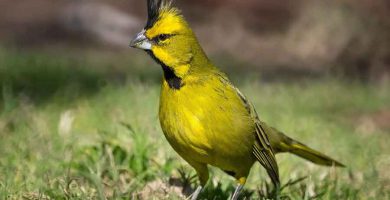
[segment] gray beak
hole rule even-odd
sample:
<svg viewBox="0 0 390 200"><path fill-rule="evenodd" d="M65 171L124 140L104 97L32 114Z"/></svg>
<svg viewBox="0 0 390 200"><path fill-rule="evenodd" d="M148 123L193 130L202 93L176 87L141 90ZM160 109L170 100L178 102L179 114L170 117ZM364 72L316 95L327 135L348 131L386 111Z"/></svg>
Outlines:
<svg viewBox="0 0 390 200"><path fill-rule="evenodd" d="M145 35L145 30L142 31L136 35L136 37L131 41L129 45L130 47L142 49L147 50L151 50L152 45L151 44L151 43Z"/></svg>

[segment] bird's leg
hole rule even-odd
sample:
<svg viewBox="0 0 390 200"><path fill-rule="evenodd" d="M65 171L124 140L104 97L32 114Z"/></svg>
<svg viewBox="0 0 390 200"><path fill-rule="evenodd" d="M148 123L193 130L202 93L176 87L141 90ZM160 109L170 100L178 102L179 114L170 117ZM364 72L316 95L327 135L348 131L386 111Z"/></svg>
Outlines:
<svg viewBox="0 0 390 200"><path fill-rule="evenodd" d="M206 184L209 178L209 175L207 165L202 163L191 161L189 159L188 163L192 166L193 166L197 173L200 183L200 184L197 188L193 194L191 194L191 200L196 200L202 190Z"/></svg>
<svg viewBox="0 0 390 200"><path fill-rule="evenodd" d="M232 200L237 200L239 196L240 192L243 187L243 185L239 184L236 186L236 188L231 199Z"/></svg>
<svg viewBox="0 0 390 200"><path fill-rule="evenodd" d="M241 177L237 179L238 185L237 185L233 194L231 198L231 200L237 200L240 194L240 192L246 182L246 177Z"/></svg>
<svg viewBox="0 0 390 200"><path fill-rule="evenodd" d="M190 195L191 199L192 200L196 200L200 193L203 187L202 186L198 186L196 190Z"/></svg>

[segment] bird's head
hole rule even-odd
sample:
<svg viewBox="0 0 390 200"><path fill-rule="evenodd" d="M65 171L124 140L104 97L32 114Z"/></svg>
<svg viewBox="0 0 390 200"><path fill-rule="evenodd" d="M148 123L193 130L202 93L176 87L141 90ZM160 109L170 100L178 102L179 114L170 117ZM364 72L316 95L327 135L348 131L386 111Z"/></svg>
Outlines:
<svg viewBox="0 0 390 200"><path fill-rule="evenodd" d="M172 6L171 0L147 0L148 18L146 25L142 31L129 43L131 47L142 49L148 52L159 64L168 69L164 69L164 71L169 70L174 73L175 76L182 78L190 69L190 63L196 60L207 60L207 58L204 54L194 34L178 8Z"/></svg>

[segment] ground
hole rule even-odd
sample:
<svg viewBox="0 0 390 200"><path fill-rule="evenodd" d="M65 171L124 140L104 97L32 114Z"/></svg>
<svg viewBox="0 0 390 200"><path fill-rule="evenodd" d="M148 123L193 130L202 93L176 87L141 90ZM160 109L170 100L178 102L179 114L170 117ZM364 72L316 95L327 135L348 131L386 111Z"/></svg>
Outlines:
<svg viewBox="0 0 390 200"><path fill-rule="evenodd" d="M158 108L160 68L146 57L129 57L124 53L103 53L98 55L92 50L84 52L82 56L64 54L60 51L37 53L0 49L0 70L2 94L0 120L0 199L182 199L191 192L197 182L194 171L174 152L165 139L159 126L157 114ZM281 199L390 199L390 147L388 143L390 136L390 95L389 84L378 85L328 77L281 81L264 82L253 76L244 73L233 77L233 81L254 104L262 120L283 131L288 135L343 162L347 168L328 168L315 165L289 154L277 155L282 184ZM258 164L253 167L242 197L252 199L272 197L272 184L263 169ZM217 169L211 168L211 179L200 199L225 199L233 193L235 181Z"/></svg>

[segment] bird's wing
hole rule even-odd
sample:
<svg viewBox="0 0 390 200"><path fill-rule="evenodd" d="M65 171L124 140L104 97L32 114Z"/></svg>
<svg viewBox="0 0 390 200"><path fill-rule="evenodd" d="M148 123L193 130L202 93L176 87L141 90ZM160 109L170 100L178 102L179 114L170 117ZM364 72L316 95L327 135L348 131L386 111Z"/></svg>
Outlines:
<svg viewBox="0 0 390 200"><path fill-rule="evenodd" d="M232 86L236 90L239 97L240 97L246 108L252 117L255 123L256 127L256 137L257 141L253 147L253 153L256 158L265 169L275 185L279 185L280 184L278 168L277 162L276 162L273 150L269 141L267 134L262 126L257 113L253 106L246 98L236 87Z"/></svg>

